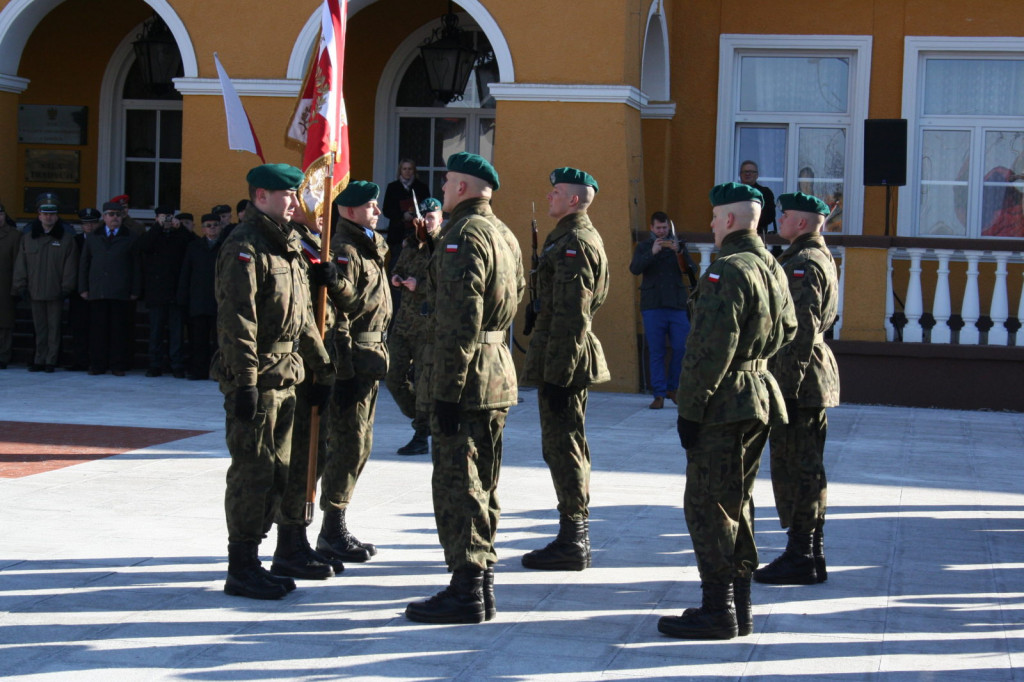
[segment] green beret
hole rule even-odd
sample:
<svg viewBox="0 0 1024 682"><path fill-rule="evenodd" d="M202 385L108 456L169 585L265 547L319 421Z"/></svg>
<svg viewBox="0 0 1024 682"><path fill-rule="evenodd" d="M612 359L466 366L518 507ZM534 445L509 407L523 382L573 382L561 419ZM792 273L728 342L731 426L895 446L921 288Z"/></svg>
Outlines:
<svg viewBox="0 0 1024 682"><path fill-rule="evenodd" d="M271 191L288 190L297 190L304 177L303 172L296 167L286 164L265 164L251 169L247 174L246 179L249 185ZM230 212L230 207L224 206L226 212Z"/></svg>
<svg viewBox="0 0 1024 682"><path fill-rule="evenodd" d="M461 173L482 179L489 183L496 191L500 186L498 173L488 161L479 155L463 152L459 152L450 156L447 161L447 170L449 171Z"/></svg>
<svg viewBox="0 0 1024 682"><path fill-rule="evenodd" d="M734 182L730 182L717 185L713 187L709 195L712 206L718 206L741 202L755 202L763 206L764 202L763 196L760 191L748 185Z"/></svg>
<svg viewBox="0 0 1024 682"><path fill-rule="evenodd" d="M377 199L379 195L379 186L372 182L356 180L357 181L350 181L347 186L335 199L333 203L336 205L346 207L358 207Z"/></svg>
<svg viewBox="0 0 1024 682"><path fill-rule="evenodd" d="M589 174L581 170L569 167L564 167L553 170L550 174L550 181L552 185L563 183L589 186L593 188L595 193L599 192L599 187L597 181Z"/></svg>
<svg viewBox="0 0 1024 682"><path fill-rule="evenodd" d="M816 196L810 195L800 192L779 195L778 201L783 211L797 211L811 213L816 213L827 216L832 212L826 203Z"/></svg>
<svg viewBox="0 0 1024 682"><path fill-rule="evenodd" d="M423 213L438 211L442 209L442 204L437 198L429 197L421 202L420 207L420 211Z"/></svg>

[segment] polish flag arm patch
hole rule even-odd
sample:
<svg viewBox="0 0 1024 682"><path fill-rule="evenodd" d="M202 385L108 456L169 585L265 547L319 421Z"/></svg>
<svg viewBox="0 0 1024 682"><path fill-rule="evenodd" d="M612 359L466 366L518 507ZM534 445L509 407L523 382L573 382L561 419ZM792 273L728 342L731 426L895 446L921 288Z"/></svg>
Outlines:
<svg viewBox="0 0 1024 682"><path fill-rule="evenodd" d="M336 264L347 265L349 262L349 257L342 255L338 255L335 260Z"/></svg>
<svg viewBox="0 0 1024 682"><path fill-rule="evenodd" d="M717 273L709 273L707 278L709 282L716 283L720 280L720 275Z"/></svg>
<svg viewBox="0 0 1024 682"><path fill-rule="evenodd" d="M793 277L796 279L802 279L805 275L805 271L802 269L798 270L794 270L793 273Z"/></svg>
<svg viewBox="0 0 1024 682"><path fill-rule="evenodd" d="M577 250L573 249L566 249L565 254L565 256L569 258L573 258L577 257Z"/></svg>
<svg viewBox="0 0 1024 682"><path fill-rule="evenodd" d="M458 244L446 243L445 248L445 253L458 253Z"/></svg>
<svg viewBox="0 0 1024 682"><path fill-rule="evenodd" d="M244 252L240 252L238 255L238 261L244 263L249 263L252 259L252 255L248 253Z"/></svg>

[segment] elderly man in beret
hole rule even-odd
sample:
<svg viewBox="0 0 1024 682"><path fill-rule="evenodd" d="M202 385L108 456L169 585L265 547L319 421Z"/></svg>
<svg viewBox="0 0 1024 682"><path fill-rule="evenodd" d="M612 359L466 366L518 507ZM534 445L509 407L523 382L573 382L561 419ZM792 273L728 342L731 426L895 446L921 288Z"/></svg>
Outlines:
<svg viewBox="0 0 1024 682"><path fill-rule="evenodd" d="M754 581L773 584L812 584L828 580L823 547L823 530L827 501L827 482L823 459L827 428L826 408L839 404L839 377L837 363L823 335L834 324L838 310L838 280L835 262L820 233L831 209L816 196L798 192L779 196L782 212L778 233L791 244L780 258L794 303L798 325L796 337L771 360L769 368L778 383L787 407L788 424L773 426L769 435L771 474L776 506L781 527L788 529L788 544L783 554L753 574Z"/></svg>
<svg viewBox="0 0 1024 682"><path fill-rule="evenodd" d="M412 439L396 451L400 455L416 455L429 453L429 407L417 405L417 386L424 363L420 351L425 348L426 316L421 314L428 289L424 284L431 256L434 252L443 217L440 200L427 196L419 206L420 217L412 219L412 231L405 239L401 252L395 262L390 280L393 287L404 289L388 339L390 363L385 382L392 396L404 415L411 419L414 432Z"/></svg>
<svg viewBox="0 0 1024 682"><path fill-rule="evenodd" d="M548 195L549 215L558 222L545 240L537 268L540 309L527 353L523 379L537 383L543 456L550 470L558 502L559 531L555 539L545 547L523 555L522 563L525 568L548 570L583 570L591 565L589 533L589 488L591 457L584 426L589 386L611 379L600 342L592 330L592 319L607 297L609 286L608 266L602 238L590 220L587 212L600 187L591 174L568 166L550 172L551 190Z"/></svg>
<svg viewBox="0 0 1024 682"><path fill-rule="evenodd" d="M660 618L657 629L666 635L687 639L727 639L751 633L750 578L758 562L754 536L753 486L770 424L785 422L786 413L779 387L767 367L768 360L795 336L796 318L785 273L764 246L756 231L763 199L759 191L745 184L727 183L713 187L710 196L714 211L711 225L719 255L700 279L692 301L692 323L677 394L679 438L687 457L684 511L696 558L703 594L702 607L685 610L681 616Z"/></svg>
<svg viewBox="0 0 1024 682"><path fill-rule="evenodd" d="M490 205L492 193L501 186L495 167L479 155L461 152L448 157L442 207L450 216L436 249L429 276L433 299L434 332L429 390L434 402L431 427L434 444L432 484L435 520L447 567L453 574L448 587L427 600L409 604L405 614L410 620L429 623L477 623L496 617L493 567L498 558L494 546L500 509L496 491L500 472L503 430L509 407L517 402L518 392L515 371L507 342L508 333L526 285L520 247L510 229L494 215Z"/></svg>
<svg viewBox="0 0 1024 682"><path fill-rule="evenodd" d="M304 380L306 364L313 369L316 379L309 401L315 405L326 405L335 373L313 320L306 271L302 261L302 248L289 220L298 206L297 189L303 178L301 170L285 164L264 164L249 171L247 178L252 203L243 220L221 246L217 260L215 284L219 345L211 367L225 397L227 446L231 455L225 500L229 545L228 577L224 589L228 594L258 599L279 599L296 586L291 578L272 575L261 566L257 549L277 515L285 486L290 460L296 385Z"/></svg>
<svg viewBox="0 0 1024 682"><path fill-rule="evenodd" d="M378 203L379 187L370 181L351 181L335 200L337 219L330 243L335 278L328 282L328 293L338 313L331 329L334 365L337 375L328 422L328 452L323 471L320 506L324 514L316 549L323 557L340 562L366 562L378 552L373 544L360 542L347 528L346 514L358 480L371 452L379 380L386 375L388 364L386 333L393 311L386 270L388 249L384 240L374 229L381 213Z"/></svg>

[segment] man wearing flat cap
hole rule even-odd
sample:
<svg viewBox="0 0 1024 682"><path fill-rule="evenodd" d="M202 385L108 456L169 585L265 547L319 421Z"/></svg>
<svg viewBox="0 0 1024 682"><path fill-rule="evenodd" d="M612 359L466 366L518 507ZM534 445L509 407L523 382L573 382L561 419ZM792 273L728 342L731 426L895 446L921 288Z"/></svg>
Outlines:
<svg viewBox="0 0 1024 682"><path fill-rule="evenodd" d="M521 562L525 568L548 570L584 570L592 564L589 536L589 486L591 459L584 426L589 386L611 379L601 344L592 330L592 319L607 297L609 286L608 266L602 238L590 220L587 212L599 189L597 181L585 171L567 167L550 172L551 190L548 195L549 215L558 222L545 240L538 266L538 294L541 304L527 353L523 379L537 384L543 455L551 473L558 503L559 533L546 547L525 554Z"/></svg>
<svg viewBox="0 0 1024 682"><path fill-rule="evenodd" d="M788 424L773 424L769 436L772 485L781 527L788 529L788 542L784 552L767 566L756 570L752 576L755 581L773 584L813 584L828 580L823 547L823 529L827 500L827 482L823 459L827 428L826 408L839 404L839 376L836 361L823 335L834 324L838 309L838 280L835 262L820 233L831 209L816 196L797 192L779 196L782 212L778 233L791 244L780 258L794 303L798 325L795 338L770 360L769 367L779 386L787 408Z"/></svg>
<svg viewBox="0 0 1024 682"><path fill-rule="evenodd" d="M337 311L332 329L332 353L337 378L333 391L328 423L328 451L323 470L320 507L324 514L315 550L330 560L361 563L369 560L377 551L373 544L360 542L348 529L346 515L358 480L372 449L373 429L379 380L386 375L388 363L386 335L392 311L386 268L388 250L385 241L374 229L381 213L378 203L379 187L370 181L350 181L334 201L337 217L330 244L335 276L327 283L328 293Z"/></svg>
<svg viewBox="0 0 1024 682"><path fill-rule="evenodd" d="M451 215L438 243L428 277L433 295L434 332L429 390L434 401L431 425L434 446L432 484L435 520L447 567L453 573L449 586L431 598L409 604L405 614L410 620L429 623L478 623L496 617L493 567L498 558L494 546L500 510L497 493L502 451L502 434L509 407L518 401L515 371L507 342L508 333L526 285L520 248L511 230L494 215L490 205L491 194L501 186L495 167L479 155L461 152L448 157L442 208Z"/></svg>
<svg viewBox="0 0 1024 682"><path fill-rule="evenodd" d="M297 189L303 178L301 170L285 164L264 164L249 171L247 178L252 205L218 252L215 286L219 341L211 369L225 397L227 447L231 455L225 498L229 561L225 593L257 599L279 599L296 586L291 578L273 575L261 567L258 554L259 544L275 520L286 482L291 452L291 438L295 405L295 386L305 379L304 363L313 369L316 379L309 401L315 405L325 406L334 377L330 359L313 320L308 281L299 240L289 221L298 206Z"/></svg>
<svg viewBox="0 0 1024 682"><path fill-rule="evenodd" d="M713 216L711 225L719 255L703 275L691 300L691 331L683 361L678 393L678 433L687 458L684 511L697 562L703 594L702 607L688 609L679 617L661 617L657 627L663 634L685 639L727 639L751 633L750 578L758 562L754 536L753 486L770 424L784 423L787 414L778 385L767 367L768 360L795 336L796 318L784 271L765 248L756 231L763 199L759 191L742 183L715 185L710 194Z"/></svg>

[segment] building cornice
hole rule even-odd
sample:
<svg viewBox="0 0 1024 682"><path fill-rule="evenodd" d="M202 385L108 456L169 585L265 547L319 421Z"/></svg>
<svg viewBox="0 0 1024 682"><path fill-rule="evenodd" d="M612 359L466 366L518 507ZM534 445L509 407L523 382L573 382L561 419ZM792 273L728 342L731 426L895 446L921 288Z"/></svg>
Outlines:
<svg viewBox="0 0 1024 682"><path fill-rule="evenodd" d="M232 83L240 96L278 97L297 98L301 84L301 80L289 79L232 79ZM222 96L222 91L219 79L205 78L174 78L175 88L183 95L199 95Z"/></svg>
<svg viewBox="0 0 1024 682"><path fill-rule="evenodd" d="M655 103L649 103L641 106L641 119L660 119L669 120L675 117L676 105L674 102L659 102Z"/></svg>
<svg viewBox="0 0 1024 682"><path fill-rule="evenodd" d="M623 85L554 84L501 83L491 83L490 92L497 101L564 102L577 102L625 104L639 110L647 103L647 96L636 87Z"/></svg>
<svg viewBox="0 0 1024 682"><path fill-rule="evenodd" d="M25 91L30 83L30 79L4 74L0 74L0 92L5 92L19 94Z"/></svg>

